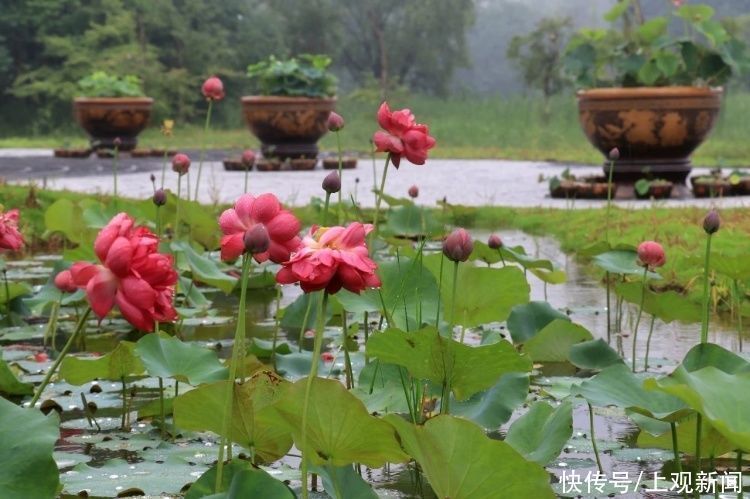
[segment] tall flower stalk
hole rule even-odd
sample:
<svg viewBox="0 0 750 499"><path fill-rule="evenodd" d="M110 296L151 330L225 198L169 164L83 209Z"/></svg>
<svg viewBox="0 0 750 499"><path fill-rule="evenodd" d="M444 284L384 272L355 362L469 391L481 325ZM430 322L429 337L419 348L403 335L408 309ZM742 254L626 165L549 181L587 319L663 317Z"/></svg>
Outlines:
<svg viewBox="0 0 750 499"><path fill-rule="evenodd" d="M180 240L180 225L181 221L180 216L181 203L182 203L181 195L182 177L189 173L191 162L189 157L183 153L177 153L172 160L172 170L178 174L177 185L177 193L175 211L174 240Z"/></svg>
<svg viewBox="0 0 750 499"><path fill-rule="evenodd" d="M637 336L644 306L647 289L648 275L648 271L663 266L666 262L666 256L663 248L659 243L652 241L645 241L638 246L637 251L639 264L644 268L642 278L641 295L638 313L633 333L632 350L632 372L636 371Z"/></svg>
<svg viewBox="0 0 750 499"><path fill-rule="evenodd" d="M116 212L118 208L118 172L119 152L119 148L121 144L121 139L118 137L116 137L113 142L114 146L113 159L113 204Z"/></svg>
<svg viewBox="0 0 750 499"><path fill-rule="evenodd" d="M201 89L202 93L208 102L208 105L199 155L199 163L194 190L194 200L198 201L200 189L200 184L207 137L210 126L212 110L214 101L222 100L225 95L222 81L217 77L214 76L207 79L203 84ZM191 196L188 193L188 198Z"/></svg>
<svg viewBox="0 0 750 499"><path fill-rule="evenodd" d="M337 142L338 162L338 174L340 181L343 179L343 159L340 132L344 127L345 123L344 119L338 114L332 111L329 115L327 123L328 130L335 133ZM339 188L338 193L337 223L341 224L343 220L343 212L341 188Z"/></svg>

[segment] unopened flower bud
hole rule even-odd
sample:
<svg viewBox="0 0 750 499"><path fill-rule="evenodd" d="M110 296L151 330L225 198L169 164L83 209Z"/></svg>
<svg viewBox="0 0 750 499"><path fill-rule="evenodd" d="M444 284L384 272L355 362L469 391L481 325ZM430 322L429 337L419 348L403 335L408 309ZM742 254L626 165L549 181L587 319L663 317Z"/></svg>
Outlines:
<svg viewBox="0 0 750 499"><path fill-rule="evenodd" d="M150 176L150 181L153 183L151 184L155 184L156 180L156 176L152 173Z"/></svg>
<svg viewBox="0 0 750 499"><path fill-rule="evenodd" d="M207 79L203 84L201 88L202 93L206 99L211 100L219 100L223 99L225 95L222 81L217 77L214 76Z"/></svg>
<svg viewBox="0 0 750 499"><path fill-rule="evenodd" d="M71 293L76 291L77 287L75 283L69 270L65 270L58 273L55 278L54 281L55 286L62 292Z"/></svg>
<svg viewBox="0 0 750 499"><path fill-rule="evenodd" d="M337 132L344 128L345 122L342 116L335 112L331 111L328 117L327 124L328 130L333 132Z"/></svg>
<svg viewBox="0 0 750 499"><path fill-rule="evenodd" d="M255 162L256 156L254 151L249 149L244 151L243 152L241 156L241 160L244 166L252 166Z"/></svg>
<svg viewBox="0 0 750 499"><path fill-rule="evenodd" d="M270 237L264 224L257 224L246 231L243 239L246 251L253 255L266 252L269 248L270 244Z"/></svg>
<svg viewBox="0 0 750 499"><path fill-rule="evenodd" d="M443 254L449 259L455 262L463 262L467 261L473 250L473 242L469 233L464 228L460 228L453 231L443 242Z"/></svg>
<svg viewBox="0 0 750 499"><path fill-rule="evenodd" d="M715 233L719 230L721 223L719 215L716 210L711 210L706 216L703 221L703 228L706 233L710 235Z"/></svg>
<svg viewBox="0 0 750 499"><path fill-rule="evenodd" d="M165 191L161 188L155 191L152 199L154 204L159 207L165 205L167 201L167 197Z"/></svg>
<svg viewBox="0 0 750 499"><path fill-rule="evenodd" d="M416 185L412 185L408 190L408 195L412 198L417 198L419 194L419 189Z"/></svg>
<svg viewBox="0 0 750 499"><path fill-rule="evenodd" d="M190 158L186 154L182 153L178 153L173 157L172 162L172 169L181 176L187 173L191 164Z"/></svg>
<svg viewBox="0 0 750 499"><path fill-rule="evenodd" d="M322 183L323 190L330 194L336 193L340 191L341 187L341 180L337 172L335 170L325 177Z"/></svg>
<svg viewBox="0 0 750 499"><path fill-rule="evenodd" d="M620 157L620 152L618 148L614 146L609 152L608 156L610 160L615 161L619 159Z"/></svg>
<svg viewBox="0 0 750 499"><path fill-rule="evenodd" d="M666 262L666 256L663 248L659 243L652 241L645 241L638 246L637 251L638 258L643 266L654 268L663 266Z"/></svg>
<svg viewBox="0 0 750 499"><path fill-rule="evenodd" d="M494 234L493 234L489 236L488 241L488 246L492 249L499 249L503 247L503 243L501 239L498 235Z"/></svg>
<svg viewBox="0 0 750 499"><path fill-rule="evenodd" d="M121 147L122 141L120 137L116 137L113 141L113 145L117 148Z"/></svg>

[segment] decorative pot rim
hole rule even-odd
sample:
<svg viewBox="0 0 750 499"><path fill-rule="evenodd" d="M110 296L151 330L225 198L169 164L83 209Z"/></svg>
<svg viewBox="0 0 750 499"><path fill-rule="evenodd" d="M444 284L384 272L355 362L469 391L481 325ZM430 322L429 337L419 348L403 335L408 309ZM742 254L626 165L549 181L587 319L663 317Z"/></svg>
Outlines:
<svg viewBox="0 0 750 499"><path fill-rule="evenodd" d="M153 104L154 99L149 97L77 97L73 99L75 104L105 104L103 105L112 104Z"/></svg>
<svg viewBox="0 0 750 499"><path fill-rule="evenodd" d="M637 98L651 98L655 99L664 98L687 97L699 97L701 98L719 96L723 95L723 87L674 86L652 87L603 87L580 90L576 92L577 99L598 100L625 100Z"/></svg>
<svg viewBox="0 0 750 499"><path fill-rule="evenodd" d="M241 102L246 103L280 104L290 103L298 104L303 103L312 103L316 104L323 103L334 103L338 100L336 96L330 97L311 97L289 96L275 96L253 95L241 96Z"/></svg>

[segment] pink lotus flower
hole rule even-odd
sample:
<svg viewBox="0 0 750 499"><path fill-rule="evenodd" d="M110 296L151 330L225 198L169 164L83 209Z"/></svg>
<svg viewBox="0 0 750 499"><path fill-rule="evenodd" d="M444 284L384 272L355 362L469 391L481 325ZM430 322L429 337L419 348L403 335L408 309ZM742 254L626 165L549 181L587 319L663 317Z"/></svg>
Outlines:
<svg viewBox="0 0 750 499"><path fill-rule="evenodd" d="M206 79L201 88L202 93L206 99L213 100L220 100L224 98L225 94L223 84L221 80L217 77L213 76L207 79Z"/></svg>
<svg viewBox="0 0 750 499"><path fill-rule="evenodd" d="M337 132L343 129L345 124L343 117L337 113L333 111L331 111L328 117L327 122L327 126L329 131L333 132Z"/></svg>
<svg viewBox="0 0 750 499"><path fill-rule="evenodd" d="M63 270L56 275L54 281L55 286L61 291L65 293L71 293L76 291L77 287L69 270Z"/></svg>
<svg viewBox="0 0 750 499"><path fill-rule="evenodd" d="M643 266L651 268L661 267L665 264L666 260L664 249L659 243L652 241L645 241L638 246L637 250L638 258Z"/></svg>
<svg viewBox="0 0 750 499"><path fill-rule="evenodd" d="M298 234L300 229L300 224L296 217L289 211L282 209L280 202L273 194L267 193L261 195L256 198L249 194L242 195L236 202L234 207L224 211L219 218L219 224L224 235L221 240L221 258L225 261L231 261L242 255L245 250L244 237L247 231L257 224L264 224L270 239L270 244L267 251L253 255L256 261L261 262L268 260L277 263L282 263L288 260L292 251L296 250L301 244Z"/></svg>
<svg viewBox="0 0 750 499"><path fill-rule="evenodd" d="M354 293L360 293L363 289L380 287L381 283L376 273L377 264L369 258L365 237L372 229L372 225L355 222L346 227L339 226L324 228L312 227L309 233L302 241L302 245L283 266L275 278L280 284L290 284L299 282L303 291L310 292L323 289L332 294L338 292L342 287Z"/></svg>
<svg viewBox="0 0 750 499"><path fill-rule="evenodd" d="M252 166L255 162L256 156L254 151L250 149L248 149L242 152L241 159L243 165L248 166Z"/></svg>
<svg viewBox="0 0 750 499"><path fill-rule="evenodd" d="M404 109L392 112L387 103L383 102L377 113L378 122L383 131L377 131L373 136L373 142L378 152L388 152L395 167L398 168L402 156L414 164L421 165L426 162L428 152L435 144L435 139L429 135L429 131L426 125L416 123L415 118L409 109Z"/></svg>
<svg viewBox="0 0 750 499"><path fill-rule="evenodd" d="M136 227L133 219L123 212L113 218L108 225L101 230L94 243L94 250L101 264L92 264L88 262L77 262L69 270L73 281L78 288L85 289L88 300L94 313L102 320L116 304L125 319L137 329L148 332L153 331L155 321L167 322L176 320L177 314L173 305L174 289L178 275L174 269L172 256L158 253L158 238L145 227Z"/></svg>
<svg viewBox="0 0 750 499"><path fill-rule="evenodd" d="M19 210L14 209L4 213L0 212L0 249L5 250L17 251L23 247L24 241L18 229L19 214Z"/></svg>

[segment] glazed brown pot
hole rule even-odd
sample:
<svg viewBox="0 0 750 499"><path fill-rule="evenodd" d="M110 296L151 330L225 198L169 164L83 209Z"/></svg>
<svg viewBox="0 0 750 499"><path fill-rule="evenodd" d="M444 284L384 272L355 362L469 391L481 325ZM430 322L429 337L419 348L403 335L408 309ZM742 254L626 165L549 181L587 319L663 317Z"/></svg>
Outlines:
<svg viewBox="0 0 750 499"><path fill-rule="evenodd" d="M148 124L153 104L153 99L146 97L89 98L74 98L74 115L77 122L89 135L92 148L97 149L114 149L116 137L120 139L119 149L123 151L133 150L137 144L137 136Z"/></svg>
<svg viewBox="0 0 750 499"><path fill-rule="evenodd" d="M242 100L243 117L250 130L262 143L262 152L265 157L275 157L280 159L295 158L316 158L318 153L317 141L327 132L327 120L329 115L335 108L336 98L321 99L317 98L274 96L244 96Z"/></svg>
<svg viewBox="0 0 750 499"><path fill-rule="evenodd" d="M618 148L621 154L614 167L614 180L622 182L633 182L643 177L645 168L656 176L675 182L684 183L691 169L689 156L705 139L713 127L721 107L722 89L695 87L638 87L634 88L604 88L581 91L577 93L580 123L589 141L607 157L613 148ZM609 169L608 160L605 164L605 175Z"/></svg>

